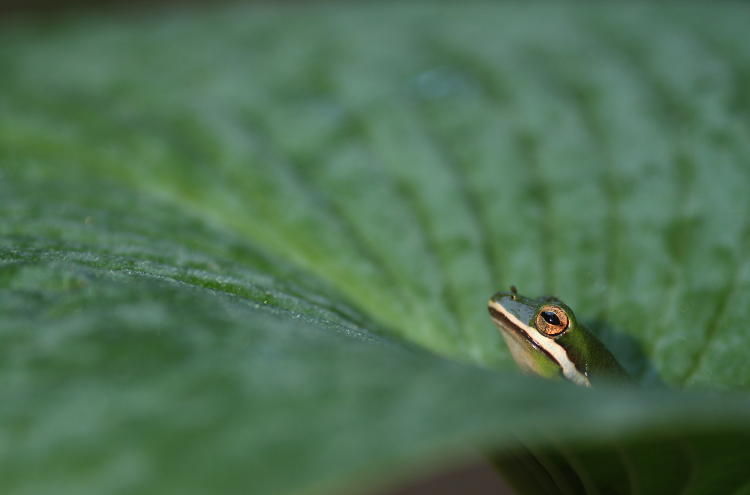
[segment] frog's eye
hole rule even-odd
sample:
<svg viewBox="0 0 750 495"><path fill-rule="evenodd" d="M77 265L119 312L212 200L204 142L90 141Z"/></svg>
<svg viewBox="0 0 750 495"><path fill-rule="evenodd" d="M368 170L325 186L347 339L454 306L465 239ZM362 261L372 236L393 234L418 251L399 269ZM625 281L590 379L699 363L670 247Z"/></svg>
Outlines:
<svg viewBox="0 0 750 495"><path fill-rule="evenodd" d="M536 328L545 335L552 337L557 336L564 332L568 328L569 320L567 313L560 307L553 305L546 305L541 307L536 317Z"/></svg>

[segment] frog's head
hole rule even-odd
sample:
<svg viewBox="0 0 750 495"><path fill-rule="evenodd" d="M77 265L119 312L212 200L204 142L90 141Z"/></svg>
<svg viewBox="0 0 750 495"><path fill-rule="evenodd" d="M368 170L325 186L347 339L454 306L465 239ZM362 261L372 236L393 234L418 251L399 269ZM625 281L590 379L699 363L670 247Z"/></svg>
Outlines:
<svg viewBox="0 0 750 495"><path fill-rule="evenodd" d="M509 292L498 292L488 301L488 309L494 323L499 327L515 361L524 370L546 377L562 376L579 385L590 386L585 363L580 362L582 339L588 338L588 332L579 328L573 311L561 301L553 297L528 298L518 294L514 286Z"/></svg>

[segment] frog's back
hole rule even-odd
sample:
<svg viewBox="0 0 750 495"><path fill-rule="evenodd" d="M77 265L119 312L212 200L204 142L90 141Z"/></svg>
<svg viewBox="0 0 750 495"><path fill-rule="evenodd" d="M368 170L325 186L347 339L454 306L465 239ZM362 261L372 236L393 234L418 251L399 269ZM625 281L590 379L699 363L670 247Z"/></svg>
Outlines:
<svg viewBox="0 0 750 495"><path fill-rule="evenodd" d="M585 328L581 326L580 331L588 333L587 346L589 347L586 362L587 369L585 372L592 384L603 380L612 381L628 382L633 380L630 376L613 355L595 335Z"/></svg>

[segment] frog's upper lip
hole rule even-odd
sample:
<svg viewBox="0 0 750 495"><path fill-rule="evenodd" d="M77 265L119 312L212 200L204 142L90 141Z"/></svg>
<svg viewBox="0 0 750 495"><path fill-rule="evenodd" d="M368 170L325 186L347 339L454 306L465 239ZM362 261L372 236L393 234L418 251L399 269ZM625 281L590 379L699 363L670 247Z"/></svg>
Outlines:
<svg viewBox="0 0 750 495"><path fill-rule="evenodd" d="M515 317L517 317L512 309L502 302L502 299L507 298L514 300L515 294L502 292L497 292L488 302L488 310L493 320L497 323L505 330L532 342L533 342L527 334L513 322L509 316L510 313Z"/></svg>
<svg viewBox="0 0 750 495"><path fill-rule="evenodd" d="M494 295L488 306L488 310L494 322L498 323L506 332L513 334L514 337L522 340L528 343L536 349L545 354L548 358L554 362L558 362L547 350L543 348L529 335L512 322L508 316L494 307L492 304L494 297Z"/></svg>
<svg viewBox="0 0 750 495"><path fill-rule="evenodd" d="M531 315L526 315L524 310L527 308L535 308L537 305L537 301L515 293L509 292L498 292L491 297L488 304L495 304L500 306L507 312L512 314L523 322L527 322L530 318Z"/></svg>
<svg viewBox="0 0 750 495"><path fill-rule="evenodd" d="M488 306L488 310L490 314L493 319L501 324L504 329L510 330L521 335L526 336L525 333L521 332L510 320L505 314L498 310L490 304Z"/></svg>

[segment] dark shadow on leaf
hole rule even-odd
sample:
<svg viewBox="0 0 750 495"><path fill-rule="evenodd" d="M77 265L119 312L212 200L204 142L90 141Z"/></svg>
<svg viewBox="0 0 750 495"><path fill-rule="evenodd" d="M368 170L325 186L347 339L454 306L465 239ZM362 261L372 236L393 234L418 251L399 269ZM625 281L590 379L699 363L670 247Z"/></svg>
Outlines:
<svg viewBox="0 0 750 495"><path fill-rule="evenodd" d="M585 321L586 327L612 352L620 363L633 378L642 385L655 386L666 386L659 373L645 353L642 345L637 339L618 330L606 321L601 320Z"/></svg>

